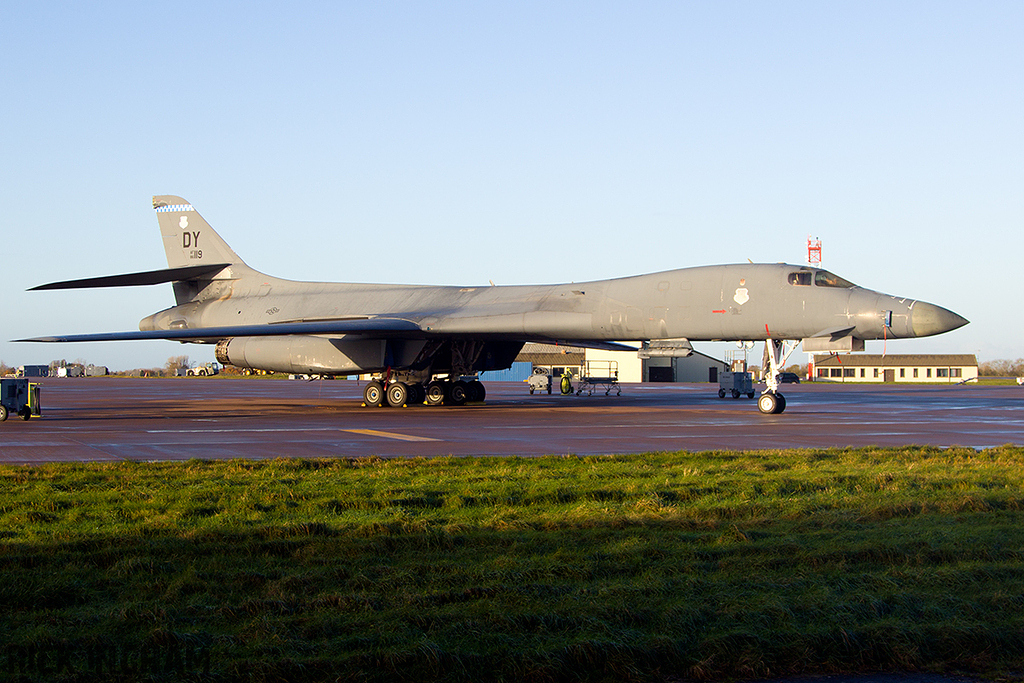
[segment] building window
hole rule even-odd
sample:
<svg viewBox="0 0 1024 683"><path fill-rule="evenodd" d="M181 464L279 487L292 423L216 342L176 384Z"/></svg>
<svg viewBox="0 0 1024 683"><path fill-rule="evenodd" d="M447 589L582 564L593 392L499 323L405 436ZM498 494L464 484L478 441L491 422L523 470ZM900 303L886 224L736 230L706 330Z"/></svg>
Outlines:
<svg viewBox="0 0 1024 683"><path fill-rule="evenodd" d="M864 368L861 368L860 371L860 377L863 378L866 376L865 372L866 372Z"/></svg>
<svg viewBox="0 0 1024 683"><path fill-rule="evenodd" d="M919 370L918 368L914 368L913 371L913 378L918 378L919 374Z"/></svg>
<svg viewBox="0 0 1024 683"><path fill-rule="evenodd" d="M941 378L949 378L949 370L946 368L937 368L936 371L936 377Z"/></svg>
<svg viewBox="0 0 1024 683"><path fill-rule="evenodd" d="M880 369L877 368L873 369L873 376L874 378L878 378L879 376L879 370Z"/></svg>
<svg viewBox="0 0 1024 683"><path fill-rule="evenodd" d="M832 368L830 372L832 378L833 377L838 378L838 377L842 377L843 369L839 368Z"/></svg>
<svg viewBox="0 0 1024 683"><path fill-rule="evenodd" d="M962 368L950 368L950 377L954 378L958 378L962 377Z"/></svg>
<svg viewBox="0 0 1024 683"><path fill-rule="evenodd" d="M817 376L822 378L829 377L829 370L826 368L818 368L817 371Z"/></svg>
<svg viewBox="0 0 1024 683"><path fill-rule="evenodd" d="M849 377L853 378L857 376L856 375L855 368L843 368L843 377Z"/></svg>
<svg viewBox="0 0 1024 683"><path fill-rule="evenodd" d="M927 369L926 370L926 378L931 378L932 376L932 370L933 369L929 368Z"/></svg>
<svg viewBox="0 0 1024 683"><path fill-rule="evenodd" d="M900 368L900 372L899 375L901 379L906 377L906 369L904 368Z"/></svg>

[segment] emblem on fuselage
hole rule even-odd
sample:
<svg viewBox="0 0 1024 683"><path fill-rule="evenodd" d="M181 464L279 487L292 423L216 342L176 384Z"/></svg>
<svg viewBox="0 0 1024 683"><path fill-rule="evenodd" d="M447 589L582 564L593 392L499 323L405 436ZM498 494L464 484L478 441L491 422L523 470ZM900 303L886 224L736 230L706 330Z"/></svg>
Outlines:
<svg viewBox="0 0 1024 683"><path fill-rule="evenodd" d="M733 298L737 304L742 305L749 301L749 297L748 290L742 287L737 289Z"/></svg>

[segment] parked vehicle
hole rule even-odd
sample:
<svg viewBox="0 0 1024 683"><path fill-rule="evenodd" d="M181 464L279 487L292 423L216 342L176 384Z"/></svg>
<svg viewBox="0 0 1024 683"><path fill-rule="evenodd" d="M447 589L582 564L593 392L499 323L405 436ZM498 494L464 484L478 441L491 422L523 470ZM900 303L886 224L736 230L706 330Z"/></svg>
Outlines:
<svg viewBox="0 0 1024 683"><path fill-rule="evenodd" d="M219 365L214 362L212 363L206 363L190 368L186 371L186 375L191 376L211 376L219 373Z"/></svg>

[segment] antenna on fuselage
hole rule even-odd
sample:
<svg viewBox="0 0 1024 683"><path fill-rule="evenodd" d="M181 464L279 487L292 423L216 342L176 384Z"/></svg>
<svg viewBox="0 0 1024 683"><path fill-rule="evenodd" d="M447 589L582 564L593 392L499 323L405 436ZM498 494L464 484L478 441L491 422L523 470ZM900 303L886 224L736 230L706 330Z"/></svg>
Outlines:
<svg viewBox="0 0 1024 683"><path fill-rule="evenodd" d="M818 238L813 238L808 234L807 243L807 264L811 267L821 268L822 262L822 241ZM807 352L808 357L807 372L807 379L813 381L815 369L814 358L814 353Z"/></svg>
<svg viewBox="0 0 1024 683"><path fill-rule="evenodd" d="M807 262L808 266L820 268L822 263L822 244L821 240L817 238L813 238L809 235L807 239L807 251L808 249Z"/></svg>

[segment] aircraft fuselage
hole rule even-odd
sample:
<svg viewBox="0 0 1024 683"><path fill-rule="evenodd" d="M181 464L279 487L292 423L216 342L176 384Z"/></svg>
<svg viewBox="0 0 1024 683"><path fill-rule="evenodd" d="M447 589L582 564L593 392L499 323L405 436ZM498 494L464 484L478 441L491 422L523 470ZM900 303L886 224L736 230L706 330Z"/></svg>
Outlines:
<svg viewBox="0 0 1024 683"><path fill-rule="evenodd" d="M407 320L420 328L412 337L471 336L478 338L521 338L525 340L576 340L633 341L680 338L696 341L725 340L804 339L828 330L841 329L859 339L904 338L934 334L964 323L962 318L944 309L912 299L899 298L845 283L841 286L814 283L814 274L828 272L786 264L735 264L680 269L632 277L567 284L465 287L297 282L267 277L261 281L215 280L199 300L165 310L143 319L140 330L160 330L386 317Z"/></svg>

